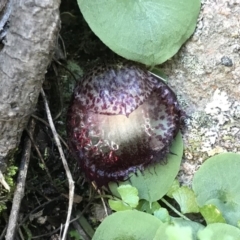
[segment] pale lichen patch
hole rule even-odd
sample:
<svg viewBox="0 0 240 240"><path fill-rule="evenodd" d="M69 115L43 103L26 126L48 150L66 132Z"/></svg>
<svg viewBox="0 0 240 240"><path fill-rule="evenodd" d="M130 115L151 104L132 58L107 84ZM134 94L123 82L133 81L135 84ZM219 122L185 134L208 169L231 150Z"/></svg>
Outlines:
<svg viewBox="0 0 240 240"><path fill-rule="evenodd" d="M233 100L226 92L216 89L212 97L206 105L203 111L197 111L192 114L190 119L187 123L186 130L184 134L185 149L184 158L178 178L181 183L185 185L191 185L192 179L196 170L200 167L202 163L210 157L223 152L240 152L240 144L239 146L240 138L240 102Z"/></svg>

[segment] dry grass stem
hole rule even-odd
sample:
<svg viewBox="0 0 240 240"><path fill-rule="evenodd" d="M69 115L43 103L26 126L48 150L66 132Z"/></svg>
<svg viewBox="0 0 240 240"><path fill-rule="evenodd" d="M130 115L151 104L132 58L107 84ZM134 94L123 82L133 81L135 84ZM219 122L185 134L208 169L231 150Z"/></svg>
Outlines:
<svg viewBox="0 0 240 240"><path fill-rule="evenodd" d="M66 239L66 237L70 221L72 210L74 195L74 182L70 171L60 142L55 126L53 122L53 121L48 103L43 89L41 89L41 94L44 102L45 108L46 111L49 124L54 137L55 142L57 146L60 156L62 160L63 165L66 172L67 177L69 185L69 200L68 211L65 225L63 234L61 239L64 240Z"/></svg>

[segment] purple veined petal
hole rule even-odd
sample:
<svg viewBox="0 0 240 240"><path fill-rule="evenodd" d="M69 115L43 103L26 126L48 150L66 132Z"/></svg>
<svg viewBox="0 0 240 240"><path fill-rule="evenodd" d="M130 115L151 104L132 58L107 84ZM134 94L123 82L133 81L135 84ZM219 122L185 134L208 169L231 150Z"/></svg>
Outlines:
<svg viewBox="0 0 240 240"><path fill-rule="evenodd" d="M119 63L100 66L85 74L83 78L74 91L72 102L69 108L67 122L67 129L70 148L85 174L86 178L91 181L95 181L98 187L105 186L111 181L122 181L127 179L130 173L135 172L139 169L142 170L150 164L157 162L162 162L165 158L173 139L178 131L180 126L180 120L181 112L175 95L171 89L163 82L158 79L143 68L132 63Z"/></svg>

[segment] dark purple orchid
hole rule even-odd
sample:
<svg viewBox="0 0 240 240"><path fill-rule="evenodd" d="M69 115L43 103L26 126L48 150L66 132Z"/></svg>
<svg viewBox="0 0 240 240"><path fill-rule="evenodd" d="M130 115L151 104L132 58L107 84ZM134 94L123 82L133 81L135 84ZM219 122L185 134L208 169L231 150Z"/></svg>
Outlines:
<svg viewBox="0 0 240 240"><path fill-rule="evenodd" d="M79 160L81 168L84 172L86 177L91 181L95 181L98 187L105 186L111 181L122 181L127 179L130 173L135 173L138 169L142 171L147 165L158 162L163 162L171 144L179 129L181 112L175 95L171 89L163 82L143 68L132 63L119 63L100 66L85 74L82 80L77 86L74 92L72 102L69 109L67 123L67 128L70 147L76 159Z"/></svg>

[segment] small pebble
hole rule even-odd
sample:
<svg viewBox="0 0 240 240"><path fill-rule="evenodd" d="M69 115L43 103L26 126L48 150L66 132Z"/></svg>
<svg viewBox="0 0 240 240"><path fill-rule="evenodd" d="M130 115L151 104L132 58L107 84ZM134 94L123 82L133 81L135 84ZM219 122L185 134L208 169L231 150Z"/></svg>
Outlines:
<svg viewBox="0 0 240 240"><path fill-rule="evenodd" d="M233 62L232 61L229 57L225 56L224 55L221 59L221 64L227 67L232 67L233 66Z"/></svg>

